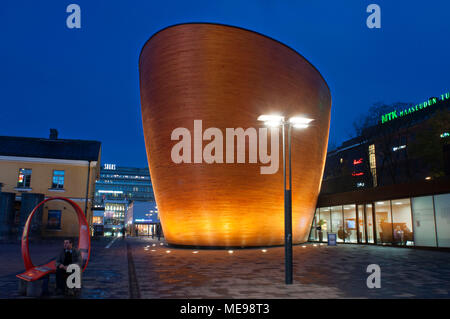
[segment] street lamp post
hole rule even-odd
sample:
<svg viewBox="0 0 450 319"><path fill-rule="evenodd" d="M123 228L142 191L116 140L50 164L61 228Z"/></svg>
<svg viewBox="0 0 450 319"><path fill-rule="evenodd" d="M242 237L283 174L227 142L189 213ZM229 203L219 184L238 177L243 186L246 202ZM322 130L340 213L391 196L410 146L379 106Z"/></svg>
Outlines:
<svg viewBox="0 0 450 319"><path fill-rule="evenodd" d="M301 117L292 117L287 121L285 121L283 116L273 115L261 115L257 120L264 121L267 126L277 127L281 126L282 130L283 162L284 199L285 234L285 284L292 284L293 280L292 241L292 180L291 157L291 133L292 127L297 128L307 128L312 119ZM286 176L286 158L285 153L286 149L285 136L285 131L287 127L288 153L288 171L289 178L288 187L287 189Z"/></svg>

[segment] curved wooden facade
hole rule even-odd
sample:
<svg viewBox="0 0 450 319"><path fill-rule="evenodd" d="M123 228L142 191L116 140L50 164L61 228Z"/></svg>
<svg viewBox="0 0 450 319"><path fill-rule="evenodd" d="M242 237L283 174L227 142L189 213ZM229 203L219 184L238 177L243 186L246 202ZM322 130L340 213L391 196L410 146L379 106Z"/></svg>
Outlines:
<svg viewBox="0 0 450 319"><path fill-rule="evenodd" d="M261 162L248 164L248 153L246 163L185 163L175 164L171 159L171 149L178 141L171 141L171 133L175 128L184 127L194 133L194 120L202 120L203 130L210 127L220 128L225 138L226 128L260 128L262 123L257 121L258 115L277 113L287 117L301 115L314 119L311 126L304 130L292 130L292 183L293 243L306 242L309 233L320 187L325 162L330 120L331 98L328 86L318 71L300 55L285 45L255 32L228 26L212 24L183 24L167 28L153 35L142 50L139 62L142 118L149 167L164 234L170 244L202 246L264 246L284 244L284 207L281 133L279 151L280 165L277 174L260 175ZM210 142L204 140L203 147Z"/></svg>

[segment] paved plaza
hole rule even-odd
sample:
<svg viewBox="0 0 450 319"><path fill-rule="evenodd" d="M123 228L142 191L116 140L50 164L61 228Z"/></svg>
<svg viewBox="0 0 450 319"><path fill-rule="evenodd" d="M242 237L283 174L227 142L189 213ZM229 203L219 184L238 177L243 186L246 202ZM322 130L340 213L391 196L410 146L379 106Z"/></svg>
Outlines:
<svg viewBox="0 0 450 319"><path fill-rule="evenodd" d="M221 250L202 250L174 248L150 238L128 238L115 240L112 244L110 239L92 240L91 260L83 276L83 286L81 298L99 299L112 298L312 298L450 298L450 252L360 245L342 245L331 247L311 243L294 246L294 284L284 285L284 247L251 249ZM13 244L0 244L0 298L26 298L18 295L16 274L22 272L24 268L20 253L20 243ZM63 243L53 242L32 243L30 250L35 264L47 261L60 249ZM381 289L369 289L366 284L367 276L366 269L369 264L378 264L381 269Z"/></svg>

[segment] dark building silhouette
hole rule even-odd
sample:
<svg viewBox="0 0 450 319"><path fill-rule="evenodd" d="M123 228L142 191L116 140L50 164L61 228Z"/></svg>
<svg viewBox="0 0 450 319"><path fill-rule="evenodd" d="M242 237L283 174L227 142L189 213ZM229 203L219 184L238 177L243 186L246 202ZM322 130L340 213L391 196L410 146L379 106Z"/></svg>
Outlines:
<svg viewBox="0 0 450 319"><path fill-rule="evenodd" d="M411 106L414 111L384 122L382 116L377 124L363 129L360 135L344 142L338 149L328 151L321 191L322 194L330 194L373 187L417 181L434 178L450 174L449 136L450 128L435 131L434 138L440 142L424 147L420 142L426 135L435 120L439 121L446 113L448 118L450 104L449 93L440 98L436 98L436 103L415 110L415 106ZM442 164L439 168L433 167L433 159L429 159L431 151L441 157L435 159ZM437 147L441 150L429 150ZM429 132L431 139L433 132Z"/></svg>

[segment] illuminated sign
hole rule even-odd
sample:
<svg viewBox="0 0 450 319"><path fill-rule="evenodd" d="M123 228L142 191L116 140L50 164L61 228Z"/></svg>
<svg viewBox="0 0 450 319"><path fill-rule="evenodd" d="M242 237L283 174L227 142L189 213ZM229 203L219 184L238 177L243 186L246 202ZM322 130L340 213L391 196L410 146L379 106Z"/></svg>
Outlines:
<svg viewBox="0 0 450 319"><path fill-rule="evenodd" d="M447 93L441 94L439 98L435 98L435 97L428 99L428 100L403 110L396 110L385 114L381 116L381 122L382 124L395 119L426 108L435 104L439 101L444 101L450 99L450 94L448 91Z"/></svg>
<svg viewBox="0 0 450 319"><path fill-rule="evenodd" d="M135 222L139 223L152 222L152 220L150 219L135 219Z"/></svg>
<svg viewBox="0 0 450 319"><path fill-rule="evenodd" d="M353 160L353 165L357 165L362 163L363 159L361 158L358 160Z"/></svg>
<svg viewBox="0 0 450 319"><path fill-rule="evenodd" d="M441 138L445 138L450 136L450 133L449 132L445 132L440 135Z"/></svg>
<svg viewBox="0 0 450 319"><path fill-rule="evenodd" d="M393 150L394 152L402 149L406 148L406 145L403 145L399 146L393 147Z"/></svg>
<svg viewBox="0 0 450 319"><path fill-rule="evenodd" d="M99 190L98 193L103 193L118 194L122 194L123 192L124 191L120 191L106 190Z"/></svg>
<svg viewBox="0 0 450 319"><path fill-rule="evenodd" d="M361 176L365 174L362 172L356 173L354 172L353 171L352 176Z"/></svg>
<svg viewBox="0 0 450 319"><path fill-rule="evenodd" d="M104 169L112 170L116 170L116 164L104 164Z"/></svg>

